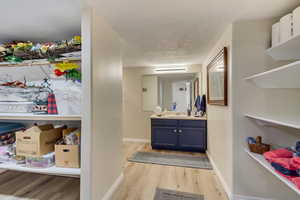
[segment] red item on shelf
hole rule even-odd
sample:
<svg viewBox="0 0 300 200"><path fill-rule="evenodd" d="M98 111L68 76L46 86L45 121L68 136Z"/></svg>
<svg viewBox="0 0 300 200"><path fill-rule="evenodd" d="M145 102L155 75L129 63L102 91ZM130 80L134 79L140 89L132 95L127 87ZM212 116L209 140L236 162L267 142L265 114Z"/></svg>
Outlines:
<svg viewBox="0 0 300 200"><path fill-rule="evenodd" d="M300 170L300 157L293 157L291 160L291 165L298 170Z"/></svg>
<svg viewBox="0 0 300 200"><path fill-rule="evenodd" d="M48 114L58 114L58 111L56 102L55 95L52 93L48 95L48 107L47 105Z"/></svg>
<svg viewBox="0 0 300 200"><path fill-rule="evenodd" d="M291 181L296 185L299 190L300 190L300 177L296 177L298 178L292 178L292 180Z"/></svg>
<svg viewBox="0 0 300 200"><path fill-rule="evenodd" d="M265 158L268 162L274 162L274 159L281 158L292 158L293 156L293 152L283 148L281 149L280 149L269 151L263 154Z"/></svg>

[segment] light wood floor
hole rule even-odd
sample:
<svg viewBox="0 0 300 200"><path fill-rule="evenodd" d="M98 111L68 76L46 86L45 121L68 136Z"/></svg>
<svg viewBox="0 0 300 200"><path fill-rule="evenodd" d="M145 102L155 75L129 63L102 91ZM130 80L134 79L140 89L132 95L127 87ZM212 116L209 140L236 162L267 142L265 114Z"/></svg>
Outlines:
<svg viewBox="0 0 300 200"><path fill-rule="evenodd" d="M155 194L155 190L157 187L174 190L185 192L201 194L205 196L205 200L228 200L228 199L213 170L206 170L186 168L180 167L146 164L127 162L127 158L131 156L134 152L141 151L153 151L149 144L127 143L124 144L125 156L123 161L124 165L124 180L120 188L114 197L114 200L152 200ZM203 155L198 153L188 153L186 154ZM163 151L161 152L170 153L169 151ZM171 153L183 153L181 152L172 152Z"/></svg>
<svg viewBox="0 0 300 200"><path fill-rule="evenodd" d="M206 170L167 166L156 165L135 163L127 162L127 158L137 151L153 151L148 144L130 143L124 143L124 150L123 165L125 178L120 188L115 194L113 200L153 200L156 187L193 193L201 194L205 196L205 200L228 200L213 170ZM35 174L10 171L0 174L0 200L80 200L80 179ZM188 153L189 154L203 155L204 154ZM170 151L162 151L168 153Z"/></svg>
<svg viewBox="0 0 300 200"><path fill-rule="evenodd" d="M76 178L70 178L54 176L43 175L28 173L19 172L11 171L6 171L0 175L0 199L3 200L80 200L80 179Z"/></svg>

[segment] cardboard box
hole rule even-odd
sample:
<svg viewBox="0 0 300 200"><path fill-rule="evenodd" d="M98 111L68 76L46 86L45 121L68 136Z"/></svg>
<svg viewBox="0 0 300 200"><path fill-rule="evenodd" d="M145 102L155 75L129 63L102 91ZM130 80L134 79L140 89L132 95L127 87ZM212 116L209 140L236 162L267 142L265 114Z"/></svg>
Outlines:
<svg viewBox="0 0 300 200"><path fill-rule="evenodd" d="M55 162L57 167L72 168L80 168L80 146L78 145L62 145L58 144L56 145L55 146Z"/></svg>
<svg viewBox="0 0 300 200"><path fill-rule="evenodd" d="M42 126L34 126L24 131L20 131L16 132L16 153L19 157L20 156L39 157L54 151L54 147L56 142L62 137L62 132L63 128L54 128L53 125L44 125Z"/></svg>

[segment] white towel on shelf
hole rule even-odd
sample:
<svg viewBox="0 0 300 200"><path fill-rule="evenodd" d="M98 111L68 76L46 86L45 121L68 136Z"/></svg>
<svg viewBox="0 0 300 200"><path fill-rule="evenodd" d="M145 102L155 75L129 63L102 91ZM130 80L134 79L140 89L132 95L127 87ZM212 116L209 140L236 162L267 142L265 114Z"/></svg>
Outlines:
<svg viewBox="0 0 300 200"><path fill-rule="evenodd" d="M293 14L291 13L285 16L280 19L280 42L285 42L290 39L293 35L292 26L293 18Z"/></svg>
<svg viewBox="0 0 300 200"><path fill-rule="evenodd" d="M279 22L275 24L272 26L272 47L273 47L279 44L280 42L280 24Z"/></svg>
<svg viewBox="0 0 300 200"><path fill-rule="evenodd" d="M299 35L300 35L300 7L296 8L293 12L293 30L294 36Z"/></svg>

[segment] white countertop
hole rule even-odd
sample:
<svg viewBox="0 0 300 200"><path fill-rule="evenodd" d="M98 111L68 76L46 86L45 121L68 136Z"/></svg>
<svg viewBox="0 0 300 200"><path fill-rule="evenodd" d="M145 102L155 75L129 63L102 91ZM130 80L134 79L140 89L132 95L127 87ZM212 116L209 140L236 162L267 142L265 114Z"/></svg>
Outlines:
<svg viewBox="0 0 300 200"><path fill-rule="evenodd" d="M151 118L152 119L170 119L185 120L207 120L207 118L205 116L203 117L188 116L186 115L164 115L160 116L156 115L152 115Z"/></svg>

